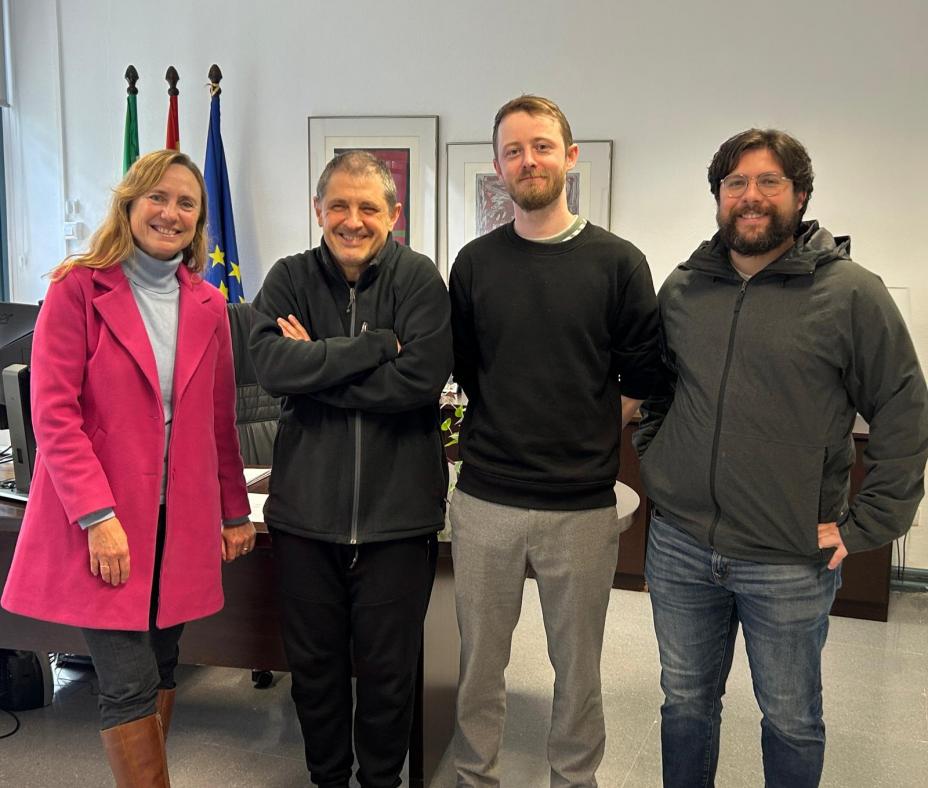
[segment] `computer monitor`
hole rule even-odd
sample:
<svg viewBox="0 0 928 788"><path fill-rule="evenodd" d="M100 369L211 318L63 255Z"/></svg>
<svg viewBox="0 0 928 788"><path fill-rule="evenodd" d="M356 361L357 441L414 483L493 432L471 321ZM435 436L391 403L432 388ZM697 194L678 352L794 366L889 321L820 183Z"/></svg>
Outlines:
<svg viewBox="0 0 928 788"><path fill-rule="evenodd" d="M12 364L29 365L34 329L40 306L35 304L9 303L0 303L0 371ZM0 384L0 429L9 429L6 402L1 381Z"/></svg>
<svg viewBox="0 0 928 788"><path fill-rule="evenodd" d="M5 486L0 495L25 498L30 487L36 452L35 438L32 428L29 385L29 365L34 328L41 305L13 303L0 303L0 429L9 429L15 480L12 490Z"/></svg>

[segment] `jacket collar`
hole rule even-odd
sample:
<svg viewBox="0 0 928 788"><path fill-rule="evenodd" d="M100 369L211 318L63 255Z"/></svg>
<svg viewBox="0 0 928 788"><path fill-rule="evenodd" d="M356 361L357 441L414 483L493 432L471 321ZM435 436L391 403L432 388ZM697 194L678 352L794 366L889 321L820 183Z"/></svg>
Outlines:
<svg viewBox="0 0 928 788"><path fill-rule="evenodd" d="M385 245L370 262L370 264L361 275L356 285L360 289L364 289L375 280L379 273L381 264L391 260L396 253L399 245L395 242L392 232L388 234ZM318 248L325 272L337 281L349 285L341 269L335 261L334 257L323 239Z"/></svg>
<svg viewBox="0 0 928 788"><path fill-rule="evenodd" d="M149 337L130 286L121 266L116 265L103 269L95 269L91 278L100 292L92 298L94 306L104 323L137 364L160 402L161 394L156 362ZM180 265L176 273L180 284L177 340L174 374L174 400L179 400L204 354L215 331L216 316L209 308L210 293L200 277L191 273L186 266Z"/></svg>
<svg viewBox="0 0 928 788"><path fill-rule="evenodd" d="M180 288L177 340L175 357L173 398L175 403L180 401L189 383L207 350L217 330L217 310L209 307L213 286L207 283L197 274L192 274L186 266L181 265L177 272ZM229 332L228 324L218 328Z"/></svg>
<svg viewBox="0 0 928 788"><path fill-rule="evenodd" d="M777 275L781 276L812 275L818 267L841 259L849 259L850 238L846 236L835 238L815 220L800 223L793 247L759 272L756 276ZM741 277L731 264L728 248L717 232L712 238L700 244L688 261L682 264L679 268L694 270L714 276L740 281Z"/></svg>

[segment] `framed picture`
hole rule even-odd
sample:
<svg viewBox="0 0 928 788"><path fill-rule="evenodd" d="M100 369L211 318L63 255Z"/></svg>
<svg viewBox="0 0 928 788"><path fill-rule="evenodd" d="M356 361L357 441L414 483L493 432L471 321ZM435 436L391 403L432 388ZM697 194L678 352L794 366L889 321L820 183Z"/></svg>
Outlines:
<svg viewBox="0 0 928 788"><path fill-rule="evenodd" d="M514 216L512 202L504 186L494 170L492 143L447 143L447 249L449 270L461 248L468 242L512 220ZM577 164L567 175L567 190L568 206L572 213L580 215L597 225L609 229L611 221L611 182L613 141L576 141L580 149Z"/></svg>
<svg viewBox="0 0 928 788"><path fill-rule="evenodd" d="M335 155L346 150L361 149L370 152L385 162L392 172L397 188L397 200L403 206L401 215L394 228L394 237L397 242L409 246L435 261L437 249L437 214L438 116L360 116L356 117L310 116L308 122L310 195L315 195L316 185L325 166ZM316 221L315 211L310 210L310 237L312 246L318 246L323 232Z"/></svg>

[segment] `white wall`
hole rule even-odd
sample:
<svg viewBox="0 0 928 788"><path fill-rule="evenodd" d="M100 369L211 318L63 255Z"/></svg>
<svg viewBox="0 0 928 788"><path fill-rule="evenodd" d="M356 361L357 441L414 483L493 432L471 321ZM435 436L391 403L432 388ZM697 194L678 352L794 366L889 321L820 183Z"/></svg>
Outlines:
<svg viewBox="0 0 928 788"><path fill-rule="evenodd" d="M928 215L928 100L928 59L923 56L928 7L924 0L781 0L776 4L757 0L655 0L649 3L476 0L458 3L418 0L341 3L307 1L181 0L9 0L14 115L8 141L14 294L23 301L39 298L46 287L40 277L65 253L61 230L65 199L79 199L82 219L91 229L103 213L110 186L120 177L126 69L131 61L138 69L141 149L163 145L167 102L164 72L171 63L179 70L181 147L202 162L208 118L207 70L213 61L223 68L223 135L228 159L245 290L250 298L274 259L308 246L307 115L439 114L443 169L444 142L488 140L494 111L508 98L529 90L553 97L564 109L578 138L613 138L616 152L612 228L648 253L657 284L714 228L714 207L704 179L707 163L723 139L751 125L787 128L808 146L816 169L816 188L808 213L837 234L852 234L854 258L879 273L890 286L910 289L910 325L924 365L928 367L928 254L919 234ZM439 217L444 217L444 183L441 179Z"/></svg>

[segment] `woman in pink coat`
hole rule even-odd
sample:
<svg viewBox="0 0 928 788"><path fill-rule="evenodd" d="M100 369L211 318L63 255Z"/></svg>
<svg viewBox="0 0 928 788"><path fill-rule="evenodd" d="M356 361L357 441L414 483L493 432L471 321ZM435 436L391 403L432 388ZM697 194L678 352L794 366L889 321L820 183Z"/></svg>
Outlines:
<svg viewBox="0 0 928 788"><path fill-rule="evenodd" d="M30 497L1 604L10 612L82 628L99 678L103 742L118 786L169 786L163 745L173 703L174 673L183 623L218 611L223 603L220 559L232 560L252 550L254 538L235 427L235 392L229 327L224 296L199 276L207 261L205 187L200 172L187 156L167 149L141 157L115 189L111 207L85 253L68 258L56 268L35 329L31 368L32 415L38 450Z"/></svg>

